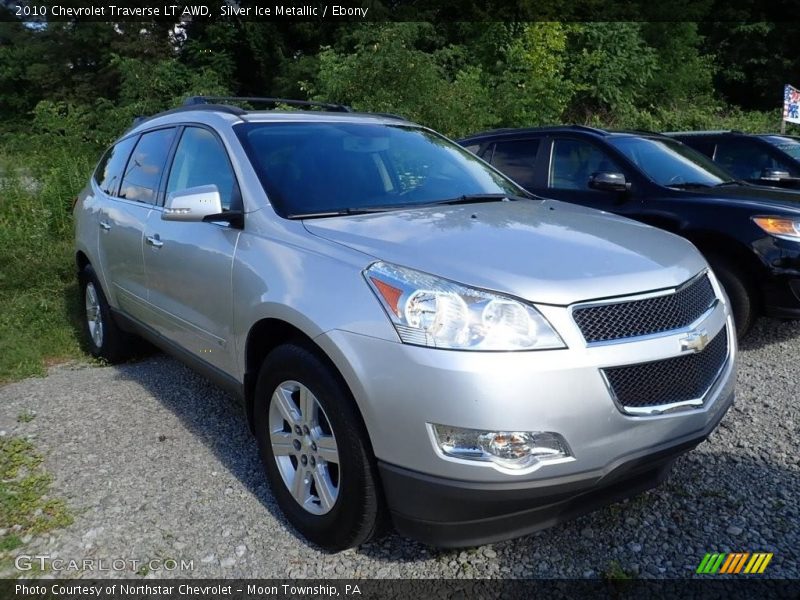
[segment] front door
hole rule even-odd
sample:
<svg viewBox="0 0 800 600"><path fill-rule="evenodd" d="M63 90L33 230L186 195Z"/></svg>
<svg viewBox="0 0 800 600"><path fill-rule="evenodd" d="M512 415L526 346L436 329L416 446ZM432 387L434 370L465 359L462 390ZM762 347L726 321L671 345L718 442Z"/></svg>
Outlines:
<svg viewBox="0 0 800 600"><path fill-rule="evenodd" d="M235 351L232 344L233 298L231 275L234 256L241 230L222 223L165 221L161 219L163 209L157 206L148 217L145 233L144 260L150 294L150 303L157 315L155 326L158 332L198 357L227 373L234 373ZM166 194L204 185L215 184L220 193L224 209L239 208L241 201L235 177L224 146L215 134L207 128L190 126L183 129L167 179Z"/></svg>
<svg viewBox="0 0 800 600"><path fill-rule="evenodd" d="M597 209L624 215L635 210L635 205L631 201L630 193L598 190L591 188L589 182L592 175L599 172L608 172L621 173L630 178L609 153L594 143L581 139L564 137L553 139L547 182L547 188L535 190L543 196L578 204Z"/></svg>

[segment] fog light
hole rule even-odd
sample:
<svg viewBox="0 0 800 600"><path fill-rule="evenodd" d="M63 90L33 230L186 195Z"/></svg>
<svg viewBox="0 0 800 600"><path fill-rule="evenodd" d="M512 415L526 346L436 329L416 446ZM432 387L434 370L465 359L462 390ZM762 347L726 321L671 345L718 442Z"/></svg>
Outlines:
<svg viewBox="0 0 800 600"><path fill-rule="evenodd" d="M441 452L446 455L468 460L489 461L510 469L523 469L541 462L566 458L571 456L567 443L561 435L552 432L487 431L459 428L433 424L433 429L436 442Z"/></svg>

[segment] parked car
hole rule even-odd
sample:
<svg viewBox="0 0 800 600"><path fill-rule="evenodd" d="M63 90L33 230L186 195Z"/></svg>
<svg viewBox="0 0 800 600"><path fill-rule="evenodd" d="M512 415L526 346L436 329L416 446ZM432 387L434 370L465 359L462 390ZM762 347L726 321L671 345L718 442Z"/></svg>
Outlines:
<svg viewBox="0 0 800 600"><path fill-rule="evenodd" d="M800 195L782 190L745 184L735 179L704 156L672 138L647 132L616 132L581 126L563 126L529 129L505 129L473 135L459 142L533 193L622 215L678 234L692 241L706 257L729 295L739 335L744 335L760 313L783 318L800 318Z"/></svg>
<svg viewBox="0 0 800 600"><path fill-rule="evenodd" d="M737 179L755 184L796 189L800 189L800 139L792 136L773 134L748 134L736 131L698 131L696 132L672 132L665 134L686 144L710 158L717 164Z"/></svg>
<svg viewBox="0 0 800 600"><path fill-rule="evenodd" d="M149 118L122 136L104 155L75 206L76 257L91 352L112 362L125 358L131 334L144 336L241 397L274 495L289 522L309 540L329 550L341 550L373 538L389 516L399 532L428 543L447 546L471 545L525 534L651 487L665 477L674 459L707 438L733 401L737 345L726 295L698 251L680 237L609 214L551 200L530 199L524 190L463 149L429 129L389 116L338 111L246 111L231 105L193 104Z"/></svg>

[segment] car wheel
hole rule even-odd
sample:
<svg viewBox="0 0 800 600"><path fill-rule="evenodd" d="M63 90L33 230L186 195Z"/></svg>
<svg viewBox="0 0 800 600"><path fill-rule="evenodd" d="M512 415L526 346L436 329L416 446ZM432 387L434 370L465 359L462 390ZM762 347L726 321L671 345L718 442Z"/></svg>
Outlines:
<svg viewBox="0 0 800 600"><path fill-rule="evenodd" d="M745 274L741 273L726 259L714 256L709 256L708 261L719 281L725 290L729 298L736 328L738 338L742 339L751 328L757 315L756 305L756 297L753 287Z"/></svg>
<svg viewBox="0 0 800 600"><path fill-rule="evenodd" d="M273 493L286 518L307 539L329 551L339 551L362 544L378 534L382 528L384 512L377 470L364 428L351 395L338 373L313 351L299 344L288 344L275 349L265 359L258 376L255 393L254 424L261 457Z"/></svg>
<svg viewBox="0 0 800 600"><path fill-rule="evenodd" d="M81 272L79 277L84 309L84 326L88 341L89 349L93 356L104 359L113 364L128 359L131 353L132 341L129 335L122 331L113 320L108 303L97 277L92 267L88 264Z"/></svg>

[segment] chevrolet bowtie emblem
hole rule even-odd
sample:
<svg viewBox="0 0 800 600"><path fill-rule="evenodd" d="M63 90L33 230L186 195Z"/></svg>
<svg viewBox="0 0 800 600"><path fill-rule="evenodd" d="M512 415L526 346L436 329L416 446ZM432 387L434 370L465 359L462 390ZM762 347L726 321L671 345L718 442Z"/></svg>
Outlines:
<svg viewBox="0 0 800 600"><path fill-rule="evenodd" d="M680 340L682 351L691 350L696 353L700 352L708 345L709 339L708 332L705 330L701 330L690 333Z"/></svg>

